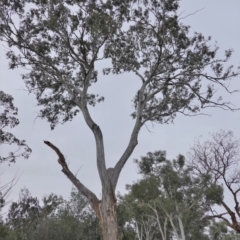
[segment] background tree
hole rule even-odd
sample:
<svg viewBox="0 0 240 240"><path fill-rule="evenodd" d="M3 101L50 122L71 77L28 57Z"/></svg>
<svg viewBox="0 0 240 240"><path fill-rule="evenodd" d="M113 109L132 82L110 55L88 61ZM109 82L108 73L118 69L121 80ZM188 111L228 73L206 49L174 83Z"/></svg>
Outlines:
<svg viewBox="0 0 240 240"><path fill-rule="evenodd" d="M153 153L149 152L148 154L135 162L138 164L139 172L143 175L143 179L132 185L126 186L130 193L120 198L120 208L123 213L121 216L125 216L125 221L130 225L135 226L134 228L137 239L141 240L170 239L176 239L180 240L191 239L209 239L207 232L207 228L210 223L207 213L212 205L219 204L222 199L223 191L221 187L210 186L204 177L196 177L192 168L186 165L184 156L179 155L176 160L171 161L166 159L166 152L162 151L157 151ZM215 195L210 194L214 191ZM121 226L125 227L126 223Z"/></svg>
<svg viewBox="0 0 240 240"><path fill-rule="evenodd" d="M7 224L9 228L13 230L12 237L16 235L18 239L29 239L29 237L32 233L37 227L38 223L39 218L40 220L41 211L41 207L39 202L37 198L31 196L31 195L28 189L24 188L25 189L22 189L19 195L19 201L17 202L12 202L12 203L9 209L7 217Z"/></svg>
<svg viewBox="0 0 240 240"><path fill-rule="evenodd" d="M193 146L191 154L191 161L199 175L204 175L208 177L208 181L210 185L217 187L223 185L225 190L227 190L228 194L225 191L225 198L220 201L221 205L225 212L218 213L213 207L211 217L222 220L231 228L240 234L240 227L239 223L240 217L239 199L240 183L240 176L239 165L240 153L239 148L240 140L234 138L232 131L225 131L221 130L218 133L212 134L212 139L204 142L199 141ZM230 192L231 200L228 197ZM214 195L214 191L212 194Z"/></svg>
<svg viewBox="0 0 240 240"><path fill-rule="evenodd" d="M224 221L220 221L218 222L212 221L212 222L209 228L209 232L210 240L236 240L240 239L240 235L235 232L237 231L229 231L229 230Z"/></svg>
<svg viewBox="0 0 240 240"><path fill-rule="evenodd" d="M83 239L89 240L94 239L98 240L102 239L101 237L101 233L98 219L86 200L84 196L74 187L71 192L70 200L64 201L64 205L61 205L56 214L50 219L50 221L43 225L39 230L39 234L38 236L39 240L42 239L42 233L44 230L45 236L44 234L46 240L50 238L50 235L54 239L62 239L60 240L68 239L85 240ZM49 233L50 231L51 235Z"/></svg>
<svg viewBox="0 0 240 240"><path fill-rule="evenodd" d="M101 239L100 229L96 216L84 198L76 189L72 189L71 195L69 200L65 200L53 194L46 196L40 201L36 198L31 196L30 192L26 189L23 189L19 196L19 201L11 203L6 221L2 225L5 231L4 240L13 240L17 239L32 240L63 240L67 239L78 240L84 240Z"/></svg>
<svg viewBox="0 0 240 240"><path fill-rule="evenodd" d="M147 121L159 123L167 123L172 122L178 113L189 115L197 115L202 108L211 107L219 107L232 110L228 103L223 101L215 95L214 85L220 86L229 93L228 81L240 73L233 70L233 66L226 67L225 64L232 54L232 50L226 50L224 60L216 57L218 47L209 45L210 38L205 38L201 33L196 33L191 37L188 32L190 27L182 25L177 12L179 7L179 0L149 1L120 1L110 0L105 2L93 0L84 1L72 0L51 0L47 1L33 0L23 0L16 2L9 0L5 0L0 3L0 23L1 39L7 43L10 49L7 53L10 68L23 67L30 69L28 73L22 76L29 91L34 93L41 108L40 117L45 118L53 128L59 123L64 123L73 119L76 114L81 111L85 120L95 137L97 166L102 186L102 197L101 201L75 177L69 169L60 150L48 141L44 142L58 154L62 170L83 195L87 198L100 220L104 239L117 239L116 200L115 191L120 173L138 143L138 135L141 128ZM105 74L119 74L125 72L133 72L139 77L140 85L134 97L134 110L132 114L135 124L127 147L113 168L106 169L103 136L100 128L90 115L89 108L104 99L90 92L90 86L98 80L97 74L96 63L107 58L112 61L112 66L102 69ZM18 18L18 23L12 20Z"/></svg>

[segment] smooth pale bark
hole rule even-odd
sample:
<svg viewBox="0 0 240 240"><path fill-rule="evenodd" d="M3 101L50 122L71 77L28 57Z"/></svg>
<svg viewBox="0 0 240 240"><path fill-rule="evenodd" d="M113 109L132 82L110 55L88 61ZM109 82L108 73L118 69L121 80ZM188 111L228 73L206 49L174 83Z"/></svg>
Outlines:
<svg viewBox="0 0 240 240"><path fill-rule="evenodd" d="M169 218L165 217L164 224L163 228L160 222L159 215L155 207L149 206L154 212L156 221L157 221L158 227L161 234L162 240L166 240L167 238L167 223L168 219Z"/></svg>

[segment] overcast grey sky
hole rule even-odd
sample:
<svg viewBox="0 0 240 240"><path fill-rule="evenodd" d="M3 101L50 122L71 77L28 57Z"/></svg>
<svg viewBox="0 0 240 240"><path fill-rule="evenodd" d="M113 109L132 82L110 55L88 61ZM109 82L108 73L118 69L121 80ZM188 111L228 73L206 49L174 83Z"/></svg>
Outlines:
<svg viewBox="0 0 240 240"><path fill-rule="evenodd" d="M12 191L11 198L17 200L20 189L25 186L30 190L33 196L41 197L52 192L68 198L72 185L62 172L55 153L42 142L47 140L58 146L66 158L72 172L76 173L79 168L78 177L83 183L100 197L101 188L96 166L95 153L95 144L92 132L88 129L80 113L72 122L62 125L58 125L55 130L51 131L49 125L46 121L36 118L38 111L34 95L28 95L20 76L22 70L8 70L8 63L5 58L5 48L1 42L0 49L0 88L6 92L13 95L15 99L15 104L19 110L20 125L12 131L18 138L26 140L33 152L28 160L18 159L17 163L8 167L7 163L1 166L1 182L5 183L11 180L17 171L21 176L17 184ZM139 143L120 176L117 191L123 192L127 183L131 183L139 178L136 167L133 163L133 159L143 156L149 151L166 150L169 158L173 158L180 153L186 154L194 140L201 135L206 139L209 132L214 132L220 129L232 130L237 138L240 138L240 112L232 112L214 108L204 111L212 116L185 117L180 115L175 119L175 123L170 125L156 125L146 124L151 133L144 126L139 137ZM130 116L132 109L132 99L138 88L139 80L132 74L126 74L118 76L103 76L100 73L98 82L92 91L96 91L101 95L105 96L105 101L90 110L94 119L100 126L103 132L107 167L113 167L127 145L134 122ZM191 31L201 32L206 36L212 36L212 42L217 41L220 48L220 56L227 48L233 48L235 51L230 63L236 65L240 65L240 0L200 0L181 0L181 11L185 11L182 16L188 15L200 9L205 8L182 21L191 27ZM229 100L240 108L240 93L233 95L223 95L225 100ZM240 78L232 80L231 89L240 89ZM0 146L0 154L5 150Z"/></svg>

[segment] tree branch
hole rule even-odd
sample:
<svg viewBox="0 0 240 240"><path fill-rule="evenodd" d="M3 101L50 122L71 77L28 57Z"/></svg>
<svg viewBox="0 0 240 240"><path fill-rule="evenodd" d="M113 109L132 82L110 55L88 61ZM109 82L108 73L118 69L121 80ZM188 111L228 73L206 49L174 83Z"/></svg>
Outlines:
<svg viewBox="0 0 240 240"><path fill-rule="evenodd" d="M232 226L231 227L237 231L239 234L240 232L240 227L236 218L236 216L234 212L232 211L231 210L226 204L224 201L221 201L221 203L225 209L226 209L228 213L231 218L232 224L231 224Z"/></svg>
<svg viewBox="0 0 240 240"><path fill-rule="evenodd" d="M94 135L96 143L97 163L98 170L102 185L103 186L107 186L109 182L108 179L108 177L106 169L105 156L104 149L103 136L100 128L92 119L87 106L86 97L86 93L83 89L83 94L81 97L80 109L81 109L84 119L88 126L92 131Z"/></svg>
<svg viewBox="0 0 240 240"><path fill-rule="evenodd" d="M144 107L146 103L144 100L144 91L147 85L147 84L146 80L142 85L142 86L138 93L138 106L136 120L130 139L130 140L126 149L123 154L119 160L116 164L114 168L114 172L112 178L112 186L114 190L115 190L120 173L126 162L131 155L133 151L137 145L138 144L138 140L137 140L139 132L144 123L142 121L142 114Z"/></svg>
<svg viewBox="0 0 240 240"><path fill-rule="evenodd" d="M231 223L228 221L229 220L224 217L223 216L229 213L226 213L228 212L220 214L215 214L207 217L210 219L214 218L218 218L223 220L228 224L226 225L231 226Z"/></svg>
<svg viewBox="0 0 240 240"><path fill-rule="evenodd" d="M58 156L59 157L58 162L62 167L62 171L69 179L80 192L86 197L97 214L97 215L101 213L99 213L98 205L99 201L95 194L91 191L78 180L75 176L69 169L64 156L58 148L50 142L48 141L44 141L44 143L55 151Z"/></svg>

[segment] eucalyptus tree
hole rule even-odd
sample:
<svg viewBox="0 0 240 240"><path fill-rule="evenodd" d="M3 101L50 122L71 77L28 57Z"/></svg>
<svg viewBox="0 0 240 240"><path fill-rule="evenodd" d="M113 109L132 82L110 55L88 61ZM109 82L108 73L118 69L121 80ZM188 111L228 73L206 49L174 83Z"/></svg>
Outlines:
<svg viewBox="0 0 240 240"><path fill-rule="evenodd" d="M161 240L174 239L182 240L189 239L200 239L205 240L209 239L207 232L207 228L210 223L208 216L208 212L213 204L220 204L223 196L223 188L209 185L205 177L196 177L192 168L186 165L184 156L179 155L176 160L171 161L166 158L166 152L162 151L157 151L152 153L150 152L139 160L136 160L139 168L139 172L143 175L142 179L135 183L127 186L129 193L124 196L120 197L120 208L124 214L127 225L134 226L137 239L142 240L150 240L163 239Z"/></svg>
<svg viewBox="0 0 240 240"><path fill-rule="evenodd" d="M28 73L21 75L29 91L34 93L41 109L40 116L48 121L52 129L59 123L71 121L80 111L94 136L96 144L96 161L102 187L102 200L98 199L96 195L74 176L68 167L61 151L52 143L45 141L58 155L63 172L78 189L90 202L101 224L104 239L118 239L115 190L121 171L138 143L138 135L141 128L148 121L162 124L172 122L179 112L185 115L197 115L202 108L215 107L232 110L228 103L223 101L215 92L214 86L222 87L224 91L230 92L228 85L229 80L239 74L238 70L234 71L232 66L225 66L233 51L227 50L224 58L220 59L216 56L218 47L210 44L210 37L205 38L201 33L189 34L189 27L182 24L178 13L179 5L179 0L166 0L160 1L144 0L140 1L134 0L109 0L105 1L97 0L2 0L0 4L0 25L1 39L7 43L10 49L7 53L10 69L21 67L29 69ZM90 93L91 86L98 81L98 72L95 67L97 62L110 58L112 63L110 67L102 69L104 74L120 74L126 72L133 72L139 80L140 86L133 97L134 105L132 116L135 123L125 150L113 168L106 168L103 135L100 127L94 120L89 111L89 107L103 101L104 97Z"/></svg>

